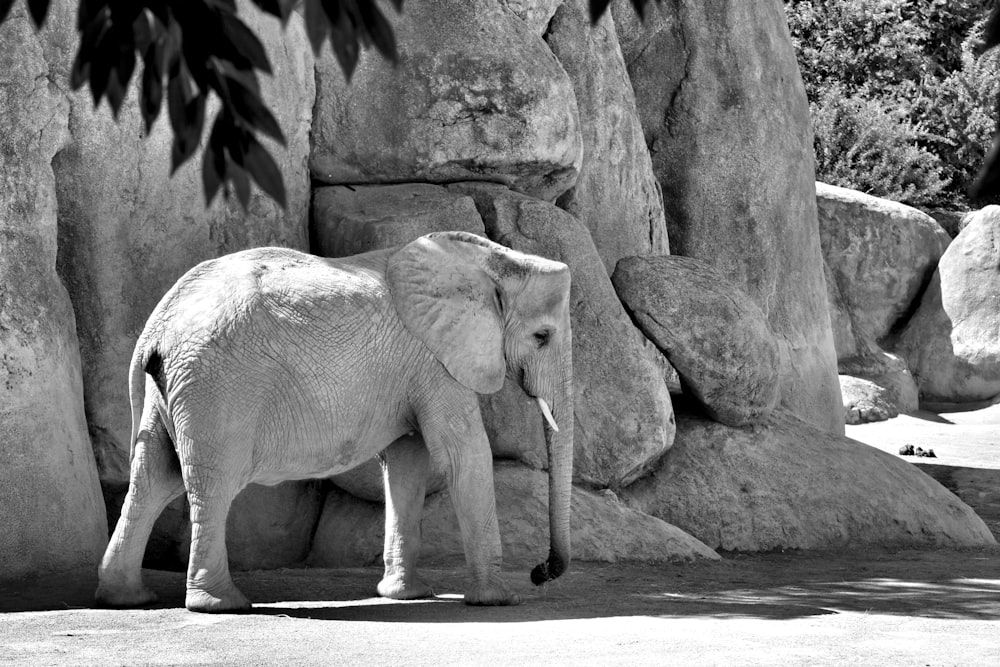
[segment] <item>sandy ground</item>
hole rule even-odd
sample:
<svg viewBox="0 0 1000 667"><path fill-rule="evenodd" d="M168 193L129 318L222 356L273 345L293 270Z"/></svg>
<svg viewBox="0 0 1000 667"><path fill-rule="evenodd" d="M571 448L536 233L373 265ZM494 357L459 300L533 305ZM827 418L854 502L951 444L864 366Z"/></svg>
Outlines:
<svg viewBox="0 0 1000 667"><path fill-rule="evenodd" d="M726 556L721 562L680 565L615 565L575 563L571 572L543 589L533 589L524 571L509 571L508 579L526 601L513 608L470 608L461 603L462 575L459 563L439 563L424 572L440 594L433 600L404 603L372 598L379 570L289 570L237 573L236 582L257 604L250 614L207 616L183 610L183 574L146 570L147 581L162 597L157 606L139 610L106 610L89 608L96 577L88 572L0 586L0 665L131 665L140 664L557 665L1000 665L1000 549L960 551L802 552ZM1000 527L1000 406L972 413L916 414L877 424L848 427L848 435L895 454L903 443L934 449L938 459L904 457L949 486L981 513L996 533Z"/></svg>

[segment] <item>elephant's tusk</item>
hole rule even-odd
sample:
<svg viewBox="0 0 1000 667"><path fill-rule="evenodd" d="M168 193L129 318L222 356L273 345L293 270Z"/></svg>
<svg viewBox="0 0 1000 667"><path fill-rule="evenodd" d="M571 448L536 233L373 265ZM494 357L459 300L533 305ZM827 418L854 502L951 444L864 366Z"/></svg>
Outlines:
<svg viewBox="0 0 1000 667"><path fill-rule="evenodd" d="M560 431L554 419L549 406L545 400L539 397L535 397L541 411L546 420L553 431L558 432Z"/></svg>

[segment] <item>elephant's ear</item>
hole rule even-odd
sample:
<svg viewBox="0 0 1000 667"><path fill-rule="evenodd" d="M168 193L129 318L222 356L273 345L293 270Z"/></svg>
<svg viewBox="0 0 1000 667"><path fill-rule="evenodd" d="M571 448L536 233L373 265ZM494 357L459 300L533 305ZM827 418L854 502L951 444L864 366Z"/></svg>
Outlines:
<svg viewBox="0 0 1000 667"><path fill-rule="evenodd" d="M395 253L388 261L387 279L396 310L408 331L426 345L457 381L478 393L494 393L502 387L506 370L503 348L503 322L499 307L496 284L484 270L489 249L480 244L463 241L457 234L439 233L416 239Z"/></svg>

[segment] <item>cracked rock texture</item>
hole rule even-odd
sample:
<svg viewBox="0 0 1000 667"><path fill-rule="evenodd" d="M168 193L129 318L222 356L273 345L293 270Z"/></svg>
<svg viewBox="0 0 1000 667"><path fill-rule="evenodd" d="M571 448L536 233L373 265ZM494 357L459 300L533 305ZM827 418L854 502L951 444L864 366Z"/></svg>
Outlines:
<svg viewBox="0 0 1000 667"><path fill-rule="evenodd" d="M618 263L612 281L619 297L643 333L654 342L680 376L684 389L691 393L713 419L733 427L765 421L778 402L778 345L763 313L743 291L730 284L723 274L709 264L692 258L675 256L625 258Z"/></svg>
<svg viewBox="0 0 1000 667"><path fill-rule="evenodd" d="M572 214L587 227L610 276L620 258L636 255L670 254L661 193L644 140L635 105L635 101L610 11L595 25L591 25L588 1L584 0L567 0L559 8L551 22L545 40L572 80L580 113L583 141L583 160L578 182L557 200L558 205Z"/></svg>
<svg viewBox="0 0 1000 667"><path fill-rule="evenodd" d="M107 527L96 467L88 438L84 410L79 347L70 298L56 273L57 231L56 185L50 161L67 140L68 105L52 82L39 37L19 2L8 20L0 28L0 192L0 518L0 579L19 579L30 574L96 567L107 541Z"/></svg>
<svg viewBox="0 0 1000 667"><path fill-rule="evenodd" d="M627 0L615 0L613 11L654 171L662 188L671 253L709 261L749 296L765 313L781 349L781 402L809 423L843 434L842 406L828 308L817 220L811 135L808 106L780 0L683 0L650 6L646 23L640 24Z"/></svg>
<svg viewBox="0 0 1000 667"><path fill-rule="evenodd" d="M580 169L582 145L578 113L571 82L535 28L505 8L499 0L438 0L407 5L403 13L388 12L398 44L399 62L395 67L372 50L363 52L349 85L328 48L317 62L317 94L310 165L314 179L333 184L386 183L411 181L440 182L486 180L505 183L514 189L550 201L573 185Z"/></svg>

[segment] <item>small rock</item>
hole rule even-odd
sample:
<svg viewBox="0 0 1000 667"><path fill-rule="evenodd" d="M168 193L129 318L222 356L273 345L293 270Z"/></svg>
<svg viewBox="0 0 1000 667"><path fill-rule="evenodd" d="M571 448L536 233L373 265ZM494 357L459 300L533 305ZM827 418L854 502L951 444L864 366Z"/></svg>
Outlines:
<svg viewBox="0 0 1000 667"><path fill-rule="evenodd" d="M919 447L918 446L915 450L914 455L918 457L922 457L926 455L923 449Z"/></svg>
<svg viewBox="0 0 1000 667"><path fill-rule="evenodd" d="M913 445L906 444L899 448L899 454L905 456L910 456L914 455L914 449Z"/></svg>

